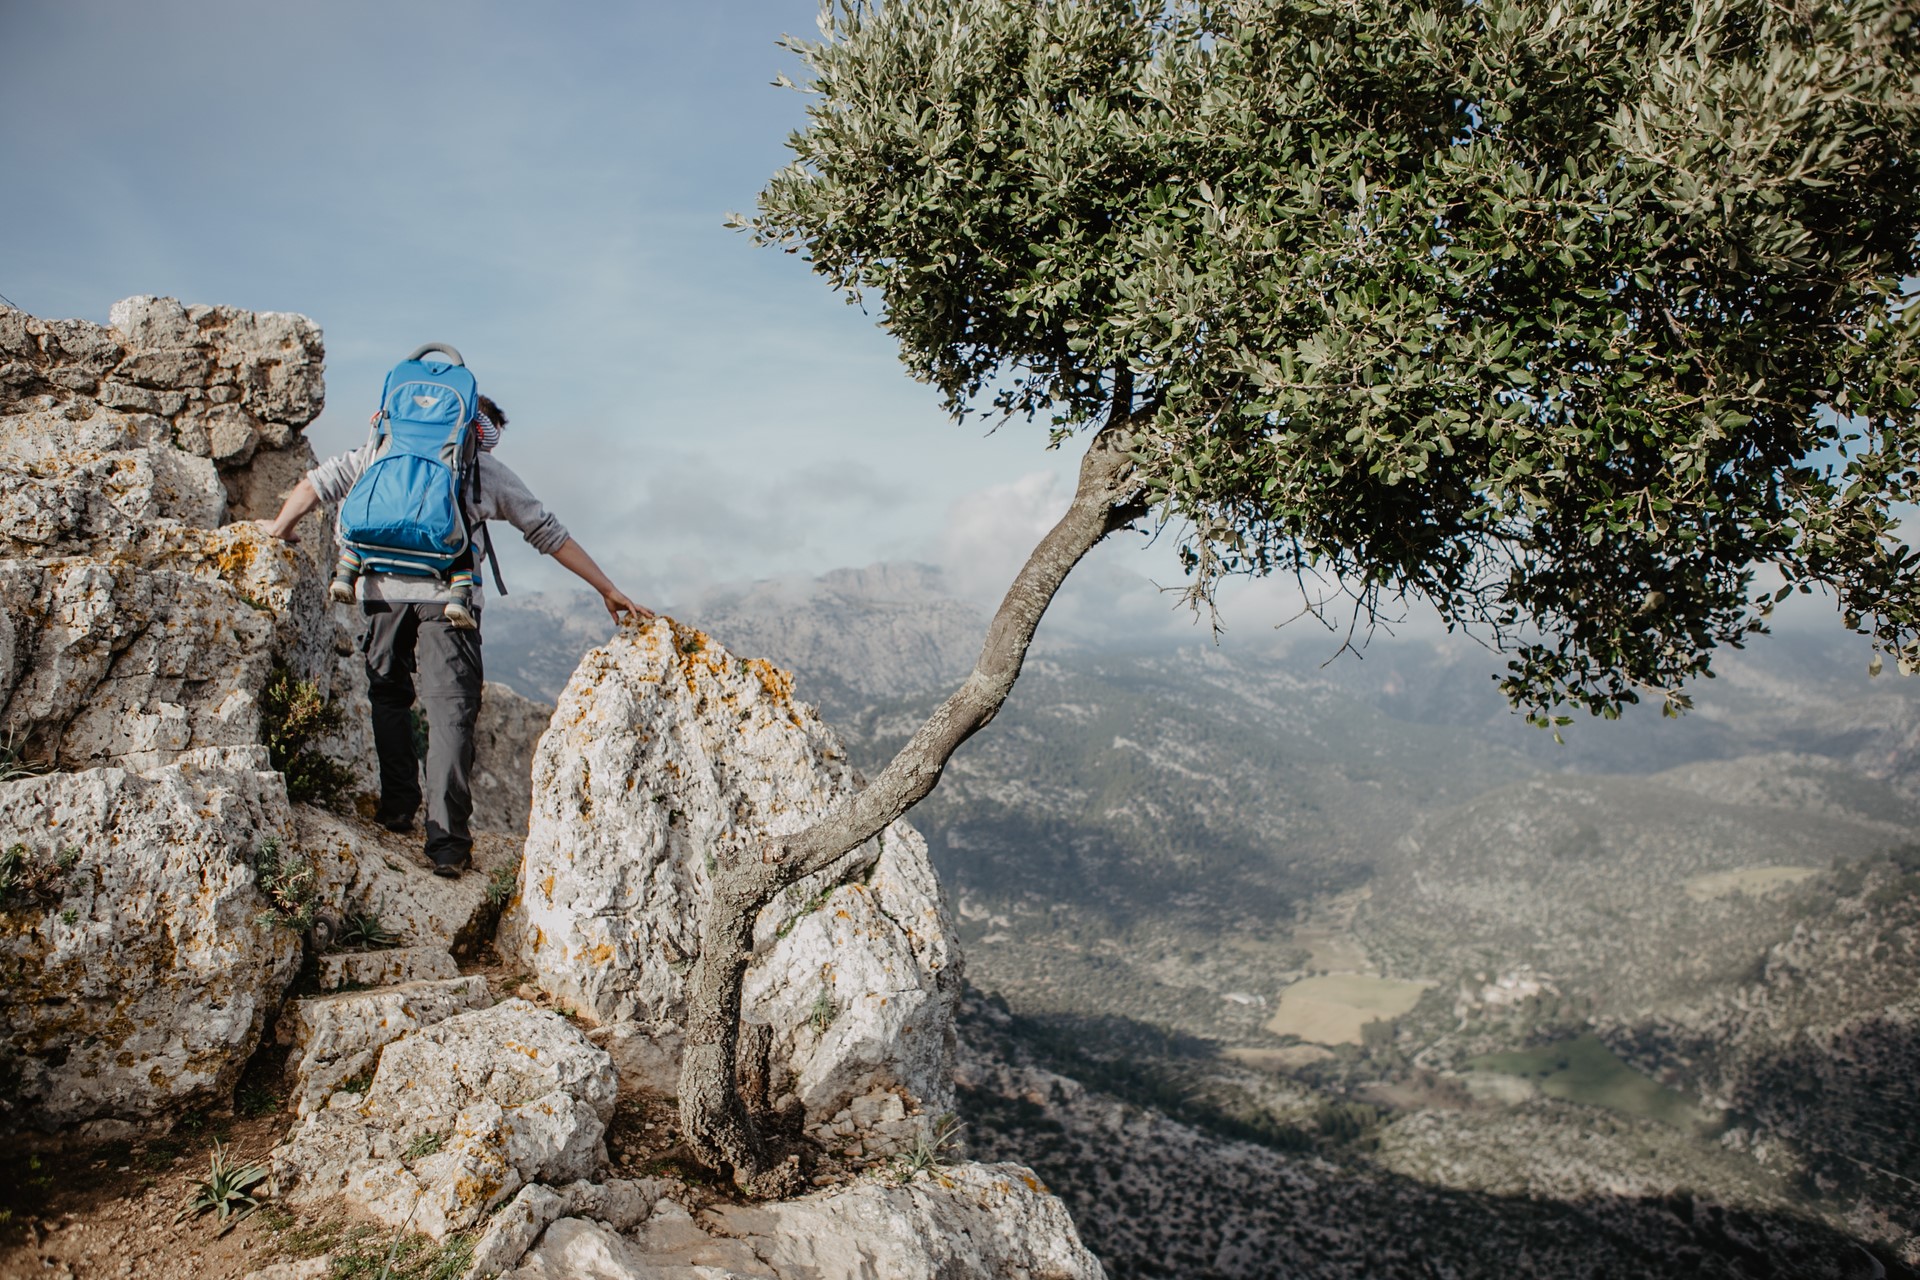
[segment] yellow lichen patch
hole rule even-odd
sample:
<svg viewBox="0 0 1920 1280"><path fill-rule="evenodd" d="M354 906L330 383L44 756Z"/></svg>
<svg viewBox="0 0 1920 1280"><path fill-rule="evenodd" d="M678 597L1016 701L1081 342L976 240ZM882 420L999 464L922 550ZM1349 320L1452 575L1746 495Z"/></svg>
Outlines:
<svg viewBox="0 0 1920 1280"><path fill-rule="evenodd" d="M550 904L552 900L556 881L556 874L549 872L541 881L542 892Z"/></svg>
<svg viewBox="0 0 1920 1280"><path fill-rule="evenodd" d="M1035 1194L1048 1194L1047 1188L1036 1178L1030 1174L1022 1174L1022 1180Z"/></svg>
<svg viewBox="0 0 1920 1280"><path fill-rule="evenodd" d="M519 1052L535 1061L539 1060L539 1052L536 1047L509 1041L507 1047L511 1050Z"/></svg>
<svg viewBox="0 0 1920 1280"><path fill-rule="evenodd" d="M235 578L243 575L252 567L256 557L257 545L249 539L233 539L215 551L214 560L218 573L225 578Z"/></svg>
<svg viewBox="0 0 1920 1280"><path fill-rule="evenodd" d="M603 942L591 948L588 954L592 963L599 965L607 964L614 958L615 950L610 944Z"/></svg>
<svg viewBox="0 0 1920 1280"><path fill-rule="evenodd" d="M467 1176L458 1180L455 1189L455 1196L459 1203L465 1206L483 1205L490 1204L501 1188L501 1184L497 1179Z"/></svg>
<svg viewBox="0 0 1920 1280"><path fill-rule="evenodd" d="M794 678L792 673L777 667L763 659L749 659L746 664L748 671L758 679L767 697L776 704L786 706L791 700Z"/></svg>

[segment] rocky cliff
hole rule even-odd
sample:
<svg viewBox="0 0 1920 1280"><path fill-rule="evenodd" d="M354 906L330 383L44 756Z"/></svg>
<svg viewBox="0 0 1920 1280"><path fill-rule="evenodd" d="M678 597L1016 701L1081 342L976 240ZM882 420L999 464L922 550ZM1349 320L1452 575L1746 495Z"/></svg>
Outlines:
<svg viewBox="0 0 1920 1280"><path fill-rule="evenodd" d="M0 845L7 863L0 903L0 958L9 986L2 1022L14 1110L43 1121L149 1117L229 1091L300 960L295 933L253 926L269 905L255 882L259 854L293 845L294 825L284 783L264 747L269 684L350 706L365 695L349 632L324 609L318 560L326 554L326 525L313 519L305 545L279 544L251 524L312 461L301 430L321 408L321 334L305 319L135 297L114 306L111 327L0 312L0 777ZM365 716L351 716L313 749L356 771L370 755Z"/></svg>

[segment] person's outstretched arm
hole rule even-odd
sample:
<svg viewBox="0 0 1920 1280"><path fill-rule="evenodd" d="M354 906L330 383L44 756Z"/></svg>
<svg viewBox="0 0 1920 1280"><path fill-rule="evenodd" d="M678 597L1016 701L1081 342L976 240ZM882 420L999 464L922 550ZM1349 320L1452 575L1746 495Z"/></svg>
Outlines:
<svg viewBox="0 0 1920 1280"><path fill-rule="evenodd" d="M622 621L622 612L630 614L641 622L656 617L654 611L636 604L617 588L582 546L570 536L552 555L561 564L596 590L616 622Z"/></svg>
<svg viewBox="0 0 1920 1280"><path fill-rule="evenodd" d="M300 541L296 528L299 521L319 505L319 496L310 479L304 477L289 491L280 511L274 519L262 522L267 532L273 536L287 542L296 542Z"/></svg>
<svg viewBox="0 0 1920 1280"><path fill-rule="evenodd" d="M377 448L371 441L359 449L331 458L312 469L289 491L277 517L260 523L268 533L287 542L300 541L296 527L298 522L324 502L338 502L344 498L360 475L376 456Z"/></svg>

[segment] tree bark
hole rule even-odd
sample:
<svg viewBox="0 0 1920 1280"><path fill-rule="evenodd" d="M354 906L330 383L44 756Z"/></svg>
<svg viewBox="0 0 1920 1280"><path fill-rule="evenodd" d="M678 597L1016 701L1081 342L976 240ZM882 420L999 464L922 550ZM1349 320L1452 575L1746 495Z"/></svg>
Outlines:
<svg viewBox="0 0 1920 1280"><path fill-rule="evenodd" d="M754 920L783 887L827 867L879 833L933 790L955 750L996 716L1015 683L1042 615L1072 568L1106 536L1148 512L1120 430L1133 420L1129 378L1117 377L1114 410L1087 447L1072 506L1029 555L995 614L974 669L867 787L811 827L764 844L757 858L734 859L719 868L702 922L702 945L689 979L679 1102L684 1134L700 1160L749 1186L770 1168L770 1158L735 1084L742 983L751 953Z"/></svg>

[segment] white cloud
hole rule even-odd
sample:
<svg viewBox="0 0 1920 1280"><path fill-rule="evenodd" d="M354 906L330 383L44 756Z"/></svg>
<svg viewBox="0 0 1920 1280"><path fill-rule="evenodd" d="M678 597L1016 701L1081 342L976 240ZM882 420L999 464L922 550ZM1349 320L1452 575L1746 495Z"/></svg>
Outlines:
<svg viewBox="0 0 1920 1280"><path fill-rule="evenodd" d="M1073 493L1057 472L1033 471L1007 483L997 484L963 495L949 506L945 525L938 537L936 557L954 594L990 610L997 603L1038 542L1068 509Z"/></svg>

